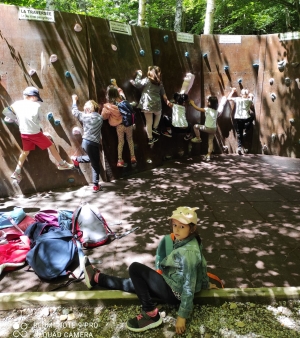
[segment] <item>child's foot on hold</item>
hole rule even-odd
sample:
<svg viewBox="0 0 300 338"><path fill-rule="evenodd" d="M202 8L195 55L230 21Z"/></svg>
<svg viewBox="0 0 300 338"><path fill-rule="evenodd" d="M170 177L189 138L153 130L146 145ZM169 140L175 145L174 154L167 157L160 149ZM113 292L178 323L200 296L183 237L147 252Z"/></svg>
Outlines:
<svg viewBox="0 0 300 338"><path fill-rule="evenodd" d="M152 131L152 133L157 134L155 135L160 135L159 131L155 128L153 128Z"/></svg>
<svg viewBox="0 0 300 338"><path fill-rule="evenodd" d="M185 141L191 140L193 138L192 135L193 134L186 134L184 138Z"/></svg>
<svg viewBox="0 0 300 338"><path fill-rule="evenodd" d="M208 162L209 162L211 158L209 154L208 154L204 156L204 160Z"/></svg>
<svg viewBox="0 0 300 338"><path fill-rule="evenodd" d="M84 256L82 259L84 260L80 262L80 266L82 267L84 274L85 282L87 287L90 289L94 286L96 285L96 283L94 279L96 273L100 273L100 270L97 269L93 267L93 266L90 262L87 256Z"/></svg>
<svg viewBox="0 0 300 338"><path fill-rule="evenodd" d="M118 160L117 165L117 167L124 167L124 160L120 159L122 160Z"/></svg>
<svg viewBox="0 0 300 338"><path fill-rule="evenodd" d="M101 185L94 185L93 188L93 193L96 193L100 191L103 191L103 187L102 189Z"/></svg>
<svg viewBox="0 0 300 338"><path fill-rule="evenodd" d="M162 131L162 135L167 137L172 138L172 134L167 130L163 132Z"/></svg>
<svg viewBox="0 0 300 338"><path fill-rule="evenodd" d="M65 161L62 162L64 163L59 164L57 168L60 170L69 170L74 168L74 164L70 164Z"/></svg>
<svg viewBox="0 0 300 338"><path fill-rule="evenodd" d="M202 141L202 139L200 138L195 137L190 140L194 143L201 143Z"/></svg>
<svg viewBox="0 0 300 338"><path fill-rule="evenodd" d="M131 163L134 164L137 162L136 157L135 156L131 156Z"/></svg>
<svg viewBox="0 0 300 338"><path fill-rule="evenodd" d="M71 156L71 159L74 165L74 167L78 169L79 167L79 162L77 161L77 157L75 156Z"/></svg>
<svg viewBox="0 0 300 338"><path fill-rule="evenodd" d="M242 155L243 153L242 147L238 147L237 152L239 155Z"/></svg>
<svg viewBox="0 0 300 338"><path fill-rule="evenodd" d="M155 311L147 312L143 311L138 316L127 321L126 327L131 331L136 332L142 332L150 329L155 328L162 324L162 319L158 311L158 309L153 310Z"/></svg>
<svg viewBox="0 0 300 338"><path fill-rule="evenodd" d="M20 182L22 179L22 174L16 171L11 175L11 178L17 181L17 183L21 183Z"/></svg>
<svg viewBox="0 0 300 338"><path fill-rule="evenodd" d="M151 145L158 141L158 138L153 137L152 139L149 139L148 144Z"/></svg>

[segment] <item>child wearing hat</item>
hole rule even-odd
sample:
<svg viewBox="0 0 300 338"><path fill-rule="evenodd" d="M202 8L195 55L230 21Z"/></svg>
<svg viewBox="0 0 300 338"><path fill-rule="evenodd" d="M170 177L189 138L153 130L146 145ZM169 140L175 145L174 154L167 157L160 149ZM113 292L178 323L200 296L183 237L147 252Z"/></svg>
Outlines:
<svg viewBox="0 0 300 338"><path fill-rule="evenodd" d="M55 146L48 137L44 135L41 131L40 123L42 119L42 115L40 109L40 104L37 102L43 102L40 96L38 89L34 87L27 87L23 92L23 100L15 101L10 107L6 107L3 111L3 113L6 117L17 121L21 135L23 149L19 157L17 166L14 172L10 177L14 179L19 183L22 179L21 170L26 159L30 152L37 146L42 150L49 149L51 153L58 163L58 170L66 170L74 168L74 165L68 163L61 158Z"/></svg>
<svg viewBox="0 0 300 338"><path fill-rule="evenodd" d="M169 218L173 233L165 236L161 241L157 249L156 257L155 270L143 264L136 262L132 263L129 267L129 274L130 278L120 278L104 274L92 266L86 255L83 262L86 287L91 288L97 285L108 289L121 290L127 292L136 293L142 305L142 309L141 314L127 321L127 329L134 332L142 332L157 327L163 322L153 297L168 304L179 305L178 314L175 327L177 334L183 334L186 328L186 319L192 314L194 294L202 289L208 289L217 288L215 284L211 284L207 275L207 264L202 252L202 245L201 240L197 232L197 215L195 211L199 208L180 207L175 210Z"/></svg>

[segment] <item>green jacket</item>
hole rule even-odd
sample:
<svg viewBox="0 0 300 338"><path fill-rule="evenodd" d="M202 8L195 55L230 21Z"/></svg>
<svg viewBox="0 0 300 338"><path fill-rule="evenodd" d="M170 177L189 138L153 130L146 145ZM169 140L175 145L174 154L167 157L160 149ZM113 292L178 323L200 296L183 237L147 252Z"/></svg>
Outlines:
<svg viewBox="0 0 300 338"><path fill-rule="evenodd" d="M209 279L207 275L207 264L202 252L202 245L199 246L198 242L195 236L191 236L181 241L175 241L173 242L170 235L166 235L159 244L156 254L156 269L161 270L163 278L173 291L178 292L181 296L181 301L178 313L179 317L188 318L192 311L194 294L202 289L209 289Z"/></svg>

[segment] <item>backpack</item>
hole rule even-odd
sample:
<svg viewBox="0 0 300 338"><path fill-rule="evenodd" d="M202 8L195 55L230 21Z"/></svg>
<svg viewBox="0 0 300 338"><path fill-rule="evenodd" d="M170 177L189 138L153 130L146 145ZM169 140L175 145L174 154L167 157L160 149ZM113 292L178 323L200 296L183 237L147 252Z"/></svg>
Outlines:
<svg viewBox="0 0 300 338"><path fill-rule="evenodd" d="M108 226L106 221L103 217L99 211L92 207L88 203L78 207L74 212L72 218L72 232L75 237L80 241L83 247L88 248L92 248L100 246L104 244L108 241L110 236L115 236L115 235Z"/></svg>
<svg viewBox="0 0 300 338"><path fill-rule="evenodd" d="M128 127L133 125L134 123L134 112L129 102L125 100L121 101L122 102L117 103L118 108L122 116L122 122L125 127Z"/></svg>
<svg viewBox="0 0 300 338"><path fill-rule="evenodd" d="M39 277L45 280L52 280L58 277L69 275L68 267L78 258L79 248L70 230L63 230L58 226L54 226L50 224L38 222L36 222L26 229L25 234L29 237L31 249L26 256L26 260L30 266Z"/></svg>

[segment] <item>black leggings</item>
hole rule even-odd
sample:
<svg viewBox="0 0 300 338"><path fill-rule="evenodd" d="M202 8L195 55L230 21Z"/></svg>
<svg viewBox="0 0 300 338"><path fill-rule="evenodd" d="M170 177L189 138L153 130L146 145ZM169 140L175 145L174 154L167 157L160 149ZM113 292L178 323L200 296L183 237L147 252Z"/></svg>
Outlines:
<svg viewBox="0 0 300 338"><path fill-rule="evenodd" d="M120 290L131 293L136 293L142 305L142 309L146 312L154 310L156 306L155 301L151 298L155 298L165 303L171 304L173 305L181 303L175 296L173 292L162 276L154 270L143 264L135 262L130 265L129 270L130 278L120 278L100 273L98 283L99 286L115 290Z"/></svg>

